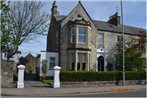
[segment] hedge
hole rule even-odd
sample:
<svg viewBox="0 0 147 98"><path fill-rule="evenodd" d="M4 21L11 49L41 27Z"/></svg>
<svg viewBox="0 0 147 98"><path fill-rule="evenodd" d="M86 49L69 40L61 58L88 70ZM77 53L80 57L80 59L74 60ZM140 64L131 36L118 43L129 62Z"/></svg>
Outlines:
<svg viewBox="0 0 147 98"><path fill-rule="evenodd" d="M122 72L116 71L99 72L89 71L76 71L78 72L72 71L61 71L60 76L60 78L61 82L65 82L66 81L70 82L81 81L115 81L113 80L117 81L122 80ZM144 71L126 71L125 74L126 77L124 78L127 80L145 80L146 78L146 72Z"/></svg>

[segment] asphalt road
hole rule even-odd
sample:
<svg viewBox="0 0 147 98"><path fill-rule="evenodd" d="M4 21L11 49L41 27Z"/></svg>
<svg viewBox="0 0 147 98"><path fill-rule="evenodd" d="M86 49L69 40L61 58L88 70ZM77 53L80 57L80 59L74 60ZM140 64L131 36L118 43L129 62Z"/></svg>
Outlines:
<svg viewBox="0 0 147 98"><path fill-rule="evenodd" d="M95 94L97 93L91 94L75 94L67 95L63 96L65 95L59 96L55 96L53 97L56 98L54 97L58 98L63 97L61 98L70 97L76 97L74 98L79 97L79 98L84 97L139 97L143 98L141 97L146 98L146 89L141 89L137 91L125 92L106 92ZM0 98L29 98L27 97L15 96L4 96L2 97ZM43 96L41 97L28 97L30 98L52 98L53 96Z"/></svg>
<svg viewBox="0 0 147 98"><path fill-rule="evenodd" d="M92 94L80 95L71 95L74 97L146 97L146 89L141 89L141 90L129 92L111 92L113 93L109 92L111 93L96 94Z"/></svg>

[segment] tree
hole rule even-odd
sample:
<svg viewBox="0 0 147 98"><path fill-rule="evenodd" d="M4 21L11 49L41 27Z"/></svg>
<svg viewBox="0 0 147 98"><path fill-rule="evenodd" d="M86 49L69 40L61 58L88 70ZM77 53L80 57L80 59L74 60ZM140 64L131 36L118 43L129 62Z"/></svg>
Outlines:
<svg viewBox="0 0 147 98"><path fill-rule="evenodd" d="M5 0L1 0L1 11L0 15L1 23L0 25L1 29L0 36L1 34L1 47L2 51L5 51L6 49L6 45L8 45L8 43L10 40L9 36L12 29L12 26L8 24L10 24L10 18L8 17L8 13L10 10L10 6L9 8L8 3L7 5Z"/></svg>
<svg viewBox="0 0 147 98"><path fill-rule="evenodd" d="M144 54L144 50L143 50L138 47L140 43L138 43L138 40L132 38L131 41L125 41L125 69L126 71L139 70L143 70L144 63L144 59L142 57L143 52ZM117 54L117 62L118 60L117 68L118 70L122 70L122 48L118 47Z"/></svg>
<svg viewBox="0 0 147 98"><path fill-rule="evenodd" d="M5 18L3 14L5 14L5 10L2 10L2 20L5 22L1 24L4 29L2 29L1 39L2 47L1 47L3 52L7 53L7 59L11 58L18 50L19 46L25 41L34 39L36 34L44 34L44 33L47 29L46 27L49 19L48 14L47 14L42 10L43 6L43 4L42 2L26 1L14 1L9 3L10 10L8 12L7 10L7 15L8 21L4 21ZM6 29L8 30L5 30Z"/></svg>
<svg viewBox="0 0 147 98"><path fill-rule="evenodd" d="M42 63L42 68L43 78L46 78L47 68L47 60L43 60Z"/></svg>

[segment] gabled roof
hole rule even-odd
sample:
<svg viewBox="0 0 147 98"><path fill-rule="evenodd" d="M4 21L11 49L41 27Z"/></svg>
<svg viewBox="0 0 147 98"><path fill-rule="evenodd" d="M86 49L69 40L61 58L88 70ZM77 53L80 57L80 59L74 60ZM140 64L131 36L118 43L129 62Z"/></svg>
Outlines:
<svg viewBox="0 0 147 98"><path fill-rule="evenodd" d="M86 13L92 22L94 23L90 16L82 4L80 0L79 3Z"/></svg>
<svg viewBox="0 0 147 98"><path fill-rule="evenodd" d="M97 29L98 30L102 31L106 31L116 33L122 33L122 27L120 26L116 26L107 22L96 20L92 20L94 23ZM146 36L146 30L141 28L130 26L124 25L124 30L125 34L134 35L138 35L136 36L142 35ZM56 20L61 22L65 17L68 17L64 15L58 15L60 16L56 16Z"/></svg>
<svg viewBox="0 0 147 98"><path fill-rule="evenodd" d="M26 55L25 58L25 59L28 58L34 58L32 59L36 58L30 53Z"/></svg>
<svg viewBox="0 0 147 98"><path fill-rule="evenodd" d="M70 19L72 14L79 14L77 16L82 13L78 13L81 8L81 11L83 11L85 15L86 15L89 22L90 22L95 26L94 23L89 15L82 4L80 0L79 3L75 6L76 7L72 9L72 10L66 17L63 15L56 16L56 20L60 20L61 22L61 18L63 22L65 20L66 22L66 18L67 20L70 16ZM76 12L77 13L75 13L75 12ZM84 17L83 16L83 18L84 18ZM90 20L91 21L89 21L89 20Z"/></svg>

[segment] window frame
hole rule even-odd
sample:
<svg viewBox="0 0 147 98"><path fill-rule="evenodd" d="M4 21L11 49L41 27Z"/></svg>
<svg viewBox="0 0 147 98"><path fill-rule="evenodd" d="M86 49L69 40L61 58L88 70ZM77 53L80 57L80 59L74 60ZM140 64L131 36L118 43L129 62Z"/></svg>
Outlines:
<svg viewBox="0 0 147 98"><path fill-rule="evenodd" d="M49 70L52 70L56 65L56 57L50 57L49 60L50 60L49 63ZM54 66L51 67L51 62L53 64L54 62ZM54 58L54 61L51 61L51 58Z"/></svg>
<svg viewBox="0 0 147 98"><path fill-rule="evenodd" d="M71 30L71 43L76 43L76 31L76 27L72 27ZM74 38L72 37L75 36ZM73 32L74 30L75 32ZM73 42L73 40L74 40L74 41Z"/></svg>
<svg viewBox="0 0 147 98"><path fill-rule="evenodd" d="M77 25L72 27L71 26L70 32L71 36L70 34L70 42L72 43L83 44L87 44L88 40L88 26ZM82 34L78 33L80 32L80 28L84 28L85 32ZM82 42L79 40L80 36L84 38L84 42Z"/></svg>
<svg viewBox="0 0 147 98"><path fill-rule="evenodd" d="M87 35L88 29L88 27L80 26L78 26L78 34L77 33L78 37L77 39L79 44L86 44L87 42L87 37L88 33ZM85 38L85 42L79 42L79 36L81 36ZM84 28L86 32L83 34L81 34L79 33L80 29L79 28Z"/></svg>
<svg viewBox="0 0 147 98"><path fill-rule="evenodd" d="M104 33L98 33L98 46L104 48ZM102 35L102 42L103 40L102 45L100 45L100 41L99 38L100 40L99 36Z"/></svg>

